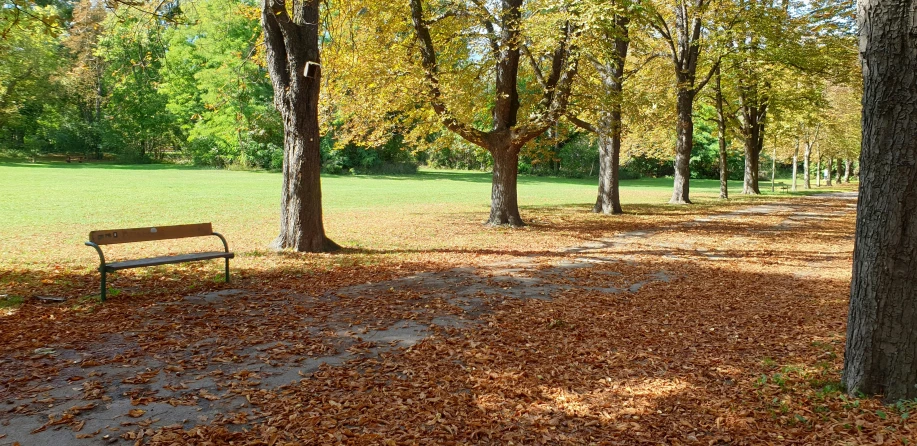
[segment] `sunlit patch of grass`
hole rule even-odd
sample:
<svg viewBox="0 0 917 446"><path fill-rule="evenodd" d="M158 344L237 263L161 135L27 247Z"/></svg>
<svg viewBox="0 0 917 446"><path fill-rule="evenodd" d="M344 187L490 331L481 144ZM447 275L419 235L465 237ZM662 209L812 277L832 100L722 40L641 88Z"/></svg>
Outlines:
<svg viewBox="0 0 917 446"><path fill-rule="evenodd" d="M24 301L23 297L15 296L2 295L0 298L0 316L9 316L15 313L17 309L21 306Z"/></svg>
<svg viewBox="0 0 917 446"><path fill-rule="evenodd" d="M234 268L256 268L273 263L278 254L265 249L277 233L281 175L276 173L233 171L162 166L135 166L47 164L0 164L0 187L18 192L0 203L0 270L44 270L58 266L90 273L99 262L95 251L82 245L90 230L212 221L215 230L224 234L239 257L231 263ZM622 199L627 215L611 218L590 213L596 191L595 180L520 177L519 196L523 217L531 226L518 231L483 227L490 200L490 174L484 172L438 171L425 170L416 175L396 176L323 176L323 203L327 235L346 248L361 250L364 258L354 262L378 262L372 257L418 258L417 253L485 248L501 250L522 246L536 234L549 243L550 248L577 241L576 231L565 229L571 217L613 232L620 224L637 224L646 217L687 215L753 199L740 198L728 204L717 200L718 181L692 180L692 196L699 204L690 208L666 205L672 188L669 178L622 181ZM106 259L115 260L219 248L218 239L206 238L105 246ZM326 261L305 255L309 263L352 265L344 260ZM355 252L344 250L345 257L354 257Z"/></svg>

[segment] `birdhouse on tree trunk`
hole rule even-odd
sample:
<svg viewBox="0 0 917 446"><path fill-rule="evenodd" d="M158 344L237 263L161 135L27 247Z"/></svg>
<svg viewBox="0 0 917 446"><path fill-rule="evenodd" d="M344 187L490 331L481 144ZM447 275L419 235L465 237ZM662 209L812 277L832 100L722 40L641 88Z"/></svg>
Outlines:
<svg viewBox="0 0 917 446"><path fill-rule="evenodd" d="M320 68L320 64L310 61L306 63L304 70L304 76L308 79L316 79L319 73Z"/></svg>

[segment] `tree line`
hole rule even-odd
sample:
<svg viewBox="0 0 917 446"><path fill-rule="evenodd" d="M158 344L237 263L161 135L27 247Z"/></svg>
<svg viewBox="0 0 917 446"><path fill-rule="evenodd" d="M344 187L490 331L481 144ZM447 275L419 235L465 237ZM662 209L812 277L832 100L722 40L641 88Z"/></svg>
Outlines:
<svg viewBox="0 0 917 446"><path fill-rule="evenodd" d="M244 0L206 0L156 4L52 0L39 3L5 0L8 5L0 13L0 88L0 150L30 156L43 153L78 154L101 159L104 153L128 162L173 161L216 166L237 165L280 170L283 162L283 122L272 105L273 87L268 78L258 3ZM664 52L645 3L580 3L555 13L571 15L573 50L582 61L567 100L575 107L520 149L518 170L523 173L602 178L603 184L610 183L609 147L614 144L623 158L618 177L675 176L676 129L665 122L676 119L675 83L662 73ZM324 172L410 172L420 163L437 167L491 170L496 161L485 148L415 118L417 105L401 101L371 102L375 110L354 110L369 99L382 101L412 84L391 69L413 56L402 46L392 46L377 37L352 35L356 28L380 25L393 36L410 31L404 16L399 30L373 21L384 20L356 2L330 5L321 22L325 88L321 94L321 163ZM695 107L688 175L692 178L719 178L720 141L725 142L725 178L742 178L744 158L740 93L736 54L726 47L714 49L724 68L725 110L717 110L713 93L702 96ZM812 116L791 116L770 126L785 126L793 120L810 125L838 122L835 115L854 116L856 111L831 102L830 91L848 84L831 64L849 63L840 56L803 54L804 64L770 55L756 68L772 78L790 77L809 88L810 104L794 103L792 109ZM475 29L488 6L455 3L436 6L463 11L446 19L466 29L464 61L486 70ZM524 36L519 81L525 95L539 78L531 63L542 63L531 41L534 35ZM837 126L819 131L820 148L849 160L856 155L837 149L853 138ZM789 167L792 132L784 130L775 142L777 163ZM538 5L520 5L520 22L534 23ZM798 21L808 10L785 3L793 11L776 21ZM811 51L824 53L839 42L823 42ZM456 87L482 88L459 79ZM621 114L620 131L611 132L614 123ZM722 133L718 111L724 111ZM829 13L843 17L844 8ZM531 33L553 31L544 27ZM780 100L771 94L768 103Z"/></svg>

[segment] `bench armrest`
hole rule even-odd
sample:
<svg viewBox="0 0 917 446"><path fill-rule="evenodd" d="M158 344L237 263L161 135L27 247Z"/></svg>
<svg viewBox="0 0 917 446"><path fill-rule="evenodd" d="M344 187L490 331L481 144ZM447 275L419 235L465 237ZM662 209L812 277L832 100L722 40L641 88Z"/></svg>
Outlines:
<svg viewBox="0 0 917 446"><path fill-rule="evenodd" d="M212 235L219 237L222 242L224 246L225 252L229 253L228 244L224 236L219 233L215 232L213 232Z"/></svg>
<svg viewBox="0 0 917 446"><path fill-rule="evenodd" d="M104 255L101 249L96 243L90 242L85 242L85 245L88 246L93 247L97 252L100 258L100 270L104 268L105 264L105 260Z"/></svg>

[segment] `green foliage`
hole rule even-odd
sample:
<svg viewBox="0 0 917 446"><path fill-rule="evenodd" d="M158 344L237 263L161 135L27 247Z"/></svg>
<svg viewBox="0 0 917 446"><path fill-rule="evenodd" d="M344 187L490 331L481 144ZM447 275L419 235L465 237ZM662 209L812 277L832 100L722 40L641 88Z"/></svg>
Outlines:
<svg viewBox="0 0 917 446"><path fill-rule="evenodd" d="M265 70L253 58L260 34L259 9L252 3L229 0L202 0L186 8L182 20L164 34L169 47L161 70L162 82L158 91L166 101L166 109L174 116L182 138L186 139L185 151L195 164L222 166L232 164L277 170L282 164L282 128L279 115L272 106L273 92Z"/></svg>
<svg viewBox="0 0 917 446"><path fill-rule="evenodd" d="M28 9L0 9L0 23L9 24L4 30L5 38L0 41L0 148L16 150L33 155L48 148L49 142L44 136L45 130L42 118L46 111L46 105L58 102L60 89L54 75L59 68L60 62L56 38L48 32L47 23L41 20L21 20L17 18L23 14L30 14L36 17L57 16L57 10L51 6L41 7L34 6Z"/></svg>
<svg viewBox="0 0 917 446"><path fill-rule="evenodd" d="M395 134L385 144L377 148L367 148L351 142L343 144L334 140L334 133L330 132L322 140L321 148L322 158L322 172L330 174L408 174L416 173L418 162L412 153L408 151L403 142L403 136Z"/></svg>
<svg viewBox="0 0 917 446"><path fill-rule="evenodd" d="M665 160L649 156L649 155L642 154L632 158L623 164L629 171L634 172L643 177L659 178L674 175L674 164L673 160Z"/></svg>
<svg viewBox="0 0 917 446"><path fill-rule="evenodd" d="M97 56L105 61L105 75L109 94L103 106L104 118L100 124L103 130L101 144L104 150L120 153L128 160L136 162L146 162L154 158L162 160L165 151L174 148L177 138L174 115L166 109L166 99L157 93L157 86L161 81L160 70L163 65L162 60L166 50L162 43L162 29L145 13L128 8L122 8L115 14L109 15L104 23L105 30L99 38Z"/></svg>
<svg viewBox="0 0 917 446"><path fill-rule="evenodd" d="M520 159L520 173L527 173L535 175L550 175L571 178L579 178L594 177L598 175L598 156L597 139L592 135L581 131L571 130L558 125L554 130L536 139L525 148Z"/></svg>
<svg viewBox="0 0 917 446"><path fill-rule="evenodd" d="M279 169L283 160L282 122L272 103L273 93L261 55L260 3L253 0L201 0L180 5L146 2L108 7L94 0L33 2L6 0L0 12L0 151L25 157L47 153L78 154L99 159L111 154L125 161L181 161L200 165ZM326 3L322 43L322 125L331 135L323 146L323 169L328 173L412 172L418 164L454 169L489 170L493 163L487 152L443 130L438 118L429 110L424 75L414 59L403 57L405 43L414 40L406 3ZM785 10L775 5L725 2L716 7L743 19L728 29L711 29L704 54L721 56L728 126L730 179L742 178L743 155L731 145L741 141L741 88L753 88L769 101L766 144L776 144L778 165L792 157L796 137L820 125L819 148L826 155L856 159L859 145L859 85L850 1L835 5L822 1ZM668 48L647 25L644 14L657 7L668 18L668 2L604 2L591 0L577 3L525 2L525 44L533 59L523 58L519 82L523 110L535 110L543 89L533 66L545 70L558 35L556 25L572 19L582 27L577 42L582 57L568 111L593 122L608 104L621 102L624 118L621 178L671 176L675 85L668 60L654 56ZM444 101L459 120L486 131L493 102L491 47L477 32L488 3L461 14L447 15L432 28L439 47ZM561 122L522 149L520 173L593 178L598 173L596 140ZM718 145L708 87L698 98L691 166L692 178L718 178ZM631 15L630 48L623 94L607 95L594 62L608 63L613 39L622 30L609 20L617 14ZM452 5L429 2L429 13L446 12ZM533 118L524 112L519 122Z"/></svg>
<svg viewBox="0 0 917 446"><path fill-rule="evenodd" d="M435 137L440 145L426 149L426 155L427 164L432 167L446 169L475 170L487 170L491 168L493 164L492 158L487 151L479 147L469 143L457 137L450 133Z"/></svg>

